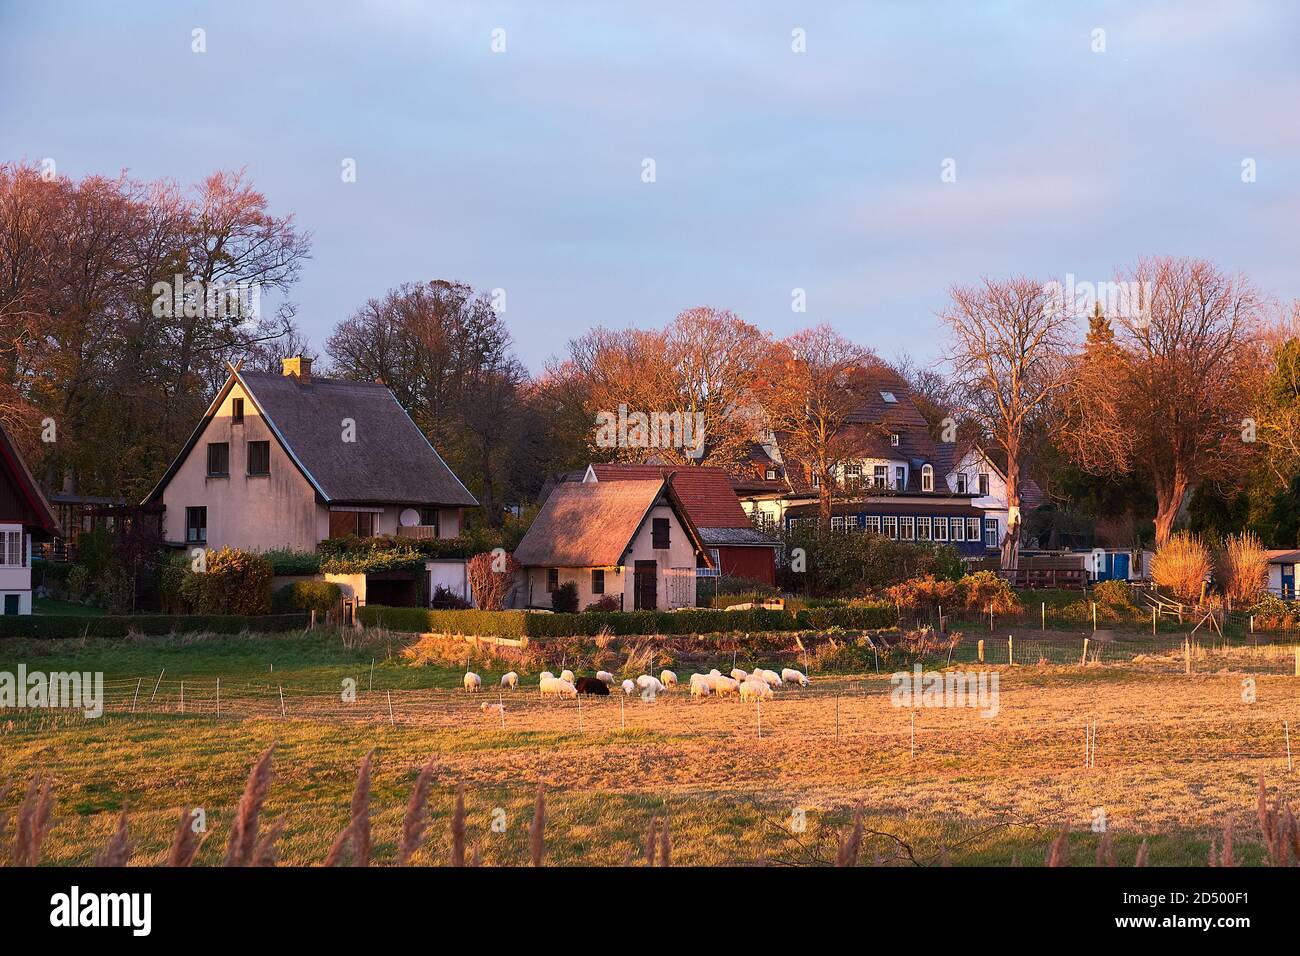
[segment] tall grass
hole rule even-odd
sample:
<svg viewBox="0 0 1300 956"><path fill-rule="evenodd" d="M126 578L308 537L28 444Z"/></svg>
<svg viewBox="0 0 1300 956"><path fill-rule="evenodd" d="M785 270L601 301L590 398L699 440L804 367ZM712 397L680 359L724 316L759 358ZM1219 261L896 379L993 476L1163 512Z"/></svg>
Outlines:
<svg viewBox="0 0 1300 956"><path fill-rule="evenodd" d="M1216 570L1224 594L1238 607L1249 606L1257 602L1267 586L1268 580L1268 556L1257 535L1248 531L1228 538L1223 552L1219 555Z"/></svg>
<svg viewBox="0 0 1300 956"><path fill-rule="evenodd" d="M1174 534L1165 545L1156 552L1151 563L1151 579L1159 586L1167 589L1183 600L1192 603L1199 601L1206 581L1211 571L1211 561L1209 553L1200 537L1189 532L1183 531Z"/></svg>

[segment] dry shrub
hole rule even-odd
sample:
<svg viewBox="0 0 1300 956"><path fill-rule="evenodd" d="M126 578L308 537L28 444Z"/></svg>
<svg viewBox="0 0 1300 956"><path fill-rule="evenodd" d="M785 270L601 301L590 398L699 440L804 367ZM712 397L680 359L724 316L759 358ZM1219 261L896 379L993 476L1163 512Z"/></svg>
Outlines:
<svg viewBox="0 0 1300 956"><path fill-rule="evenodd" d="M937 579L932 575L900 582L887 588L885 594L900 607L911 610L923 610L932 612L937 608L946 605L951 607L956 604L958 584L954 581Z"/></svg>
<svg viewBox="0 0 1300 956"><path fill-rule="evenodd" d="M1216 569L1223 593L1238 606L1248 605L1257 601L1266 588L1268 580L1268 556L1257 536L1250 531L1228 537L1224 551L1219 556Z"/></svg>
<svg viewBox="0 0 1300 956"><path fill-rule="evenodd" d="M1023 612L1023 606L1007 580L997 573L990 571L978 571L964 576L959 583L959 589L965 609L986 612L990 609L997 614L1013 614Z"/></svg>
<svg viewBox="0 0 1300 956"><path fill-rule="evenodd" d="M1197 535L1185 531L1175 533L1164 546L1157 551L1151 562L1151 579L1160 587L1167 589L1184 601L1194 603L1200 599L1205 582L1211 571L1210 555L1201 538Z"/></svg>
<svg viewBox="0 0 1300 956"><path fill-rule="evenodd" d="M520 566L513 555L504 551L497 553L487 552L476 555L467 563L467 573L471 590L478 607L484 610L502 610L515 585L515 576Z"/></svg>

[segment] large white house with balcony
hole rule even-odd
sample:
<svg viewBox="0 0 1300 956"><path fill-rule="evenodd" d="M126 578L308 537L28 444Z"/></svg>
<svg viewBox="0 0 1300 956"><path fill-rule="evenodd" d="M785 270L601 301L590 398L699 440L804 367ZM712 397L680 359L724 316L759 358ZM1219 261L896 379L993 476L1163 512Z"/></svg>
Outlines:
<svg viewBox="0 0 1300 956"><path fill-rule="evenodd" d="M464 509L478 504L384 384L313 377L310 358L285 358L282 374L231 367L229 376L175 460L145 501L164 504L163 531L167 544L188 548L313 551L323 539L393 535L417 538L454 538L460 534Z"/></svg>
<svg viewBox="0 0 1300 956"><path fill-rule="evenodd" d="M969 558L997 550L1006 529L1008 510L1004 472L981 447L934 441L904 382L883 372L866 392L862 404L849 419L844 444L856 450L836 466L832 478L836 485L831 530L876 532L898 540L929 541L950 545ZM745 510L760 527L776 532L796 522L817 520L821 478L791 453L789 436L771 431L752 446L749 464L732 482ZM1042 503L1042 494L1031 479L1021 485L1022 514Z"/></svg>
<svg viewBox="0 0 1300 956"><path fill-rule="evenodd" d="M0 426L0 615L32 614L32 539L48 541L58 534L58 522L20 453L4 429Z"/></svg>

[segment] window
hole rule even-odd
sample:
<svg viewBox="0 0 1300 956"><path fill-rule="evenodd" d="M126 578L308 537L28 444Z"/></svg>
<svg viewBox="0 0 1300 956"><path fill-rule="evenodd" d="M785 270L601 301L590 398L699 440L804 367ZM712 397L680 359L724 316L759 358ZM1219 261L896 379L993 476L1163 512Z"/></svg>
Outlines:
<svg viewBox="0 0 1300 956"><path fill-rule="evenodd" d="M986 547L995 548L999 545L998 519L994 518L985 518L984 523L985 533L984 538Z"/></svg>
<svg viewBox="0 0 1300 956"><path fill-rule="evenodd" d="M934 473L932 465L926 463L922 468L922 475L921 479L922 485L922 491L927 492L933 492L934 488Z"/></svg>
<svg viewBox="0 0 1300 956"><path fill-rule="evenodd" d="M420 508L420 525L433 528L435 538L439 536L439 513L437 508L425 506Z"/></svg>
<svg viewBox="0 0 1300 956"><path fill-rule="evenodd" d="M938 541L948 541L948 521L947 517L939 516L933 517L933 540Z"/></svg>
<svg viewBox="0 0 1300 956"><path fill-rule="evenodd" d="M0 564L10 567L26 567L26 557L25 536L23 530L0 532Z"/></svg>
<svg viewBox="0 0 1300 956"><path fill-rule="evenodd" d="M903 490L906 486L906 470L905 466L895 466L895 488L898 490Z"/></svg>
<svg viewBox="0 0 1300 956"><path fill-rule="evenodd" d="M207 472L208 477L229 477L229 443L208 443Z"/></svg>
<svg viewBox="0 0 1300 956"><path fill-rule="evenodd" d="M765 480L775 480L777 476L775 468L768 468L765 472Z"/></svg>
<svg viewBox="0 0 1300 956"><path fill-rule="evenodd" d="M914 530L914 525L915 519L911 516L904 516L900 518L900 539L906 541L914 540L915 535Z"/></svg>
<svg viewBox="0 0 1300 956"><path fill-rule="evenodd" d="M652 547L657 550L670 548L670 524L668 518L652 518Z"/></svg>
<svg viewBox="0 0 1300 956"><path fill-rule="evenodd" d="M967 527L967 537L970 542L978 542L980 539L980 519L972 517L966 519Z"/></svg>
<svg viewBox="0 0 1300 956"><path fill-rule="evenodd" d="M897 398L891 391L880 391L881 398L885 403L893 404L897 403Z"/></svg>
<svg viewBox="0 0 1300 956"><path fill-rule="evenodd" d="M356 532L358 537L366 538L374 536L375 530L374 524L375 520L375 514L367 512L356 512L356 518L357 530Z"/></svg>
<svg viewBox="0 0 1300 956"><path fill-rule="evenodd" d="M814 488L820 488L820 474L813 472L811 479L811 483Z"/></svg>
<svg viewBox="0 0 1300 956"><path fill-rule="evenodd" d="M867 524L866 525L868 531L878 535L881 533L881 518L877 515L869 515L866 519Z"/></svg>
<svg viewBox="0 0 1300 956"><path fill-rule="evenodd" d="M901 436L897 433L891 433L890 438L890 442L891 446L896 447L900 446Z"/></svg>
<svg viewBox="0 0 1300 956"><path fill-rule="evenodd" d="M978 476L978 492L980 496L988 496L990 492L989 475L988 473L980 473Z"/></svg>
<svg viewBox="0 0 1300 956"><path fill-rule="evenodd" d="M873 483L878 487L884 487L887 482L887 466L881 465L877 465L873 467Z"/></svg>
<svg viewBox="0 0 1300 956"><path fill-rule="evenodd" d="M832 516L831 521L831 531L843 533L845 530L845 518L842 516Z"/></svg>
<svg viewBox="0 0 1300 956"><path fill-rule="evenodd" d="M605 592L605 573L604 569L593 569L591 573L591 590L594 595L603 595Z"/></svg>
<svg viewBox="0 0 1300 956"><path fill-rule="evenodd" d="M547 568L547 588L548 592L555 592L559 587L559 573L558 568Z"/></svg>
<svg viewBox="0 0 1300 956"><path fill-rule="evenodd" d="M186 543L206 543L207 518L206 507L186 507Z"/></svg>
<svg viewBox="0 0 1300 956"><path fill-rule="evenodd" d="M270 460L269 441L252 441L247 444L247 474L251 476L269 475L270 469L269 464Z"/></svg>
<svg viewBox="0 0 1300 956"><path fill-rule="evenodd" d="M852 533L859 533L863 528L863 520L861 515L851 515L846 517L846 522L847 530Z"/></svg>
<svg viewBox="0 0 1300 956"><path fill-rule="evenodd" d="M231 417L234 424L242 424L244 420L244 399L241 397L234 397L232 401Z"/></svg>
<svg viewBox="0 0 1300 956"><path fill-rule="evenodd" d="M898 536L898 520L896 516L891 515L882 517L882 533L885 537L896 540Z"/></svg>
<svg viewBox="0 0 1300 956"><path fill-rule="evenodd" d="M963 519L959 518L952 519L952 540L960 542L965 542L965 523Z"/></svg>
<svg viewBox="0 0 1300 956"><path fill-rule="evenodd" d="M923 541L929 541L931 538L931 518L928 516L916 517L916 525L917 539Z"/></svg>
<svg viewBox="0 0 1300 956"><path fill-rule="evenodd" d="M958 472L954 477L955 479L955 490L957 494L965 494L967 491L967 474Z"/></svg>
<svg viewBox="0 0 1300 956"><path fill-rule="evenodd" d="M849 463L844 466L844 472L846 480L856 480L861 479L863 469L861 463Z"/></svg>

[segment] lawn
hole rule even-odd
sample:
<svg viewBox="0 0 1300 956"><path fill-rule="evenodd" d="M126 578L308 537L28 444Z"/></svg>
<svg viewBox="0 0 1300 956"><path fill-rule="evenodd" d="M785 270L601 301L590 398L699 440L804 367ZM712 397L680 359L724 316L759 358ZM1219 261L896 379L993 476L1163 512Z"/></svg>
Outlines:
<svg viewBox="0 0 1300 956"><path fill-rule="evenodd" d="M33 613L38 614L88 616L98 616L108 613L103 608L47 598L39 597L33 600Z"/></svg>
<svg viewBox="0 0 1300 956"><path fill-rule="evenodd" d="M489 865L523 865L538 782L546 783L546 859L555 864L617 865L640 851L652 817L669 818L675 864L821 863L834 858L836 839L860 803L866 810L863 861L902 865L1040 864L1061 826L1070 824L1073 862L1092 863L1098 838L1089 828L1104 812L1120 864L1131 864L1144 838L1153 864L1202 865L1228 819L1235 825L1238 860L1261 862L1254 808L1258 776L1294 799L1298 790L1288 770L1283 730L1300 684L1285 667L1291 649L1202 648L1188 676L1179 648L1086 667L1028 661L998 668L1001 707L991 720L968 708L912 709L891 707L889 673L816 675L809 689L783 688L760 711L752 704L668 694L652 703L616 697L577 702L538 700L535 674L523 673L522 691L503 694L505 716L481 714L479 703L497 701L498 668L478 667L488 693L472 696L458 691L462 668L411 666L401 654L402 638L371 634L346 647L340 634L321 631L308 635L0 642L0 670L103 670L111 702L103 719L31 710L0 713L0 781L11 774L19 785L0 804L12 811L32 773L54 780L54 825L43 856L45 863L91 863L126 806L137 864L161 862L182 807L202 807L211 833L198 862L219 863L246 774L261 749L276 744L266 816L285 820L280 859L287 864L318 865L346 819L359 761L374 750L372 807L376 863L392 862L406 801L421 765L435 761L429 841L414 862L445 862L455 789L464 784L468 841ZM1083 767L1085 725L1097 721L1095 767ZM344 704L338 690L348 678L357 683L357 701ZM1245 704L1241 682L1252 674L1258 698ZM222 680L223 714L215 715L213 689Z"/></svg>

